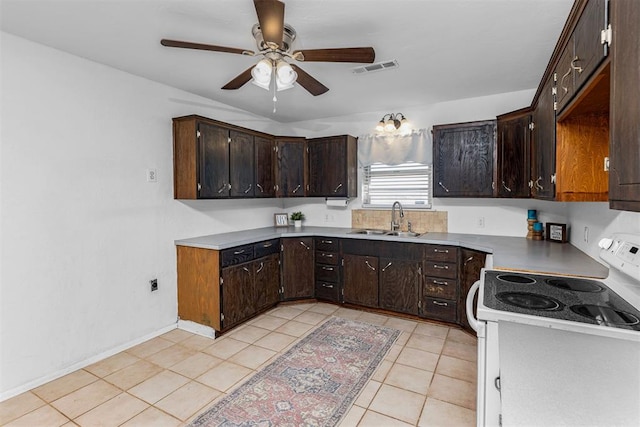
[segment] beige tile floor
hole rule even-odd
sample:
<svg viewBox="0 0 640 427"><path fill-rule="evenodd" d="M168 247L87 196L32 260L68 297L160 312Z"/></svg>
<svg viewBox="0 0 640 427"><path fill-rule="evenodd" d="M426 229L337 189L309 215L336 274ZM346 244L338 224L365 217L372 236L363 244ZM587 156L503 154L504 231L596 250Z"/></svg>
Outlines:
<svg viewBox="0 0 640 427"><path fill-rule="evenodd" d="M476 338L460 330L426 322L414 321L344 308L324 303L307 303L277 307L216 340L177 329L0 403L0 425L15 426L184 426L214 402L222 397L290 347L299 339L330 316L338 316L397 328L403 332L371 379L366 385L342 422L341 426L458 426L475 424L476 374Z"/></svg>

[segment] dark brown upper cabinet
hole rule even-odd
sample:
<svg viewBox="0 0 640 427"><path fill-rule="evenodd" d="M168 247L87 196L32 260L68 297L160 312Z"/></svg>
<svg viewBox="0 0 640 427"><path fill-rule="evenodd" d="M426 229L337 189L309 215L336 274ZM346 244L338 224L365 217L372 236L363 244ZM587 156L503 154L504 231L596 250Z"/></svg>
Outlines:
<svg viewBox="0 0 640 427"><path fill-rule="evenodd" d="M639 124L640 116L640 85L638 74L640 67L640 38L638 22L640 22L640 2L633 0L612 0L611 5L611 23L613 32L611 86L610 137L609 203L611 208L640 212L640 128Z"/></svg>
<svg viewBox="0 0 640 427"><path fill-rule="evenodd" d="M552 74L544 85L533 111L532 120L532 131L531 136L532 140L531 189L532 194L535 198L544 199L553 199L555 195L556 129L556 118L554 106L555 99L554 80Z"/></svg>
<svg viewBox="0 0 640 427"><path fill-rule="evenodd" d="M229 133L229 166L230 196L238 198L245 197L254 197L254 179L255 165L254 142L254 136L246 133L231 130Z"/></svg>
<svg viewBox="0 0 640 427"><path fill-rule="evenodd" d="M228 129L207 123L201 122L197 124L197 138L199 142L198 183L197 182L198 194L198 198L224 198L229 197L231 185L229 181L229 133Z"/></svg>
<svg viewBox="0 0 640 427"><path fill-rule="evenodd" d="M254 162L255 168L254 180L255 184L253 190L254 197L275 197L275 152L273 139L259 136L254 136L254 150L255 158Z"/></svg>
<svg viewBox="0 0 640 427"><path fill-rule="evenodd" d="M528 107L505 115L498 116L497 121L497 196L505 198L530 198L530 133L531 111Z"/></svg>
<svg viewBox="0 0 640 427"><path fill-rule="evenodd" d="M434 174L433 197L490 197L494 195L494 168L496 132L496 120L442 125L433 126L433 150Z"/></svg>
<svg viewBox="0 0 640 427"><path fill-rule="evenodd" d="M307 181L307 159L306 142L305 138L278 138L275 140L276 150L276 194L279 197L303 197L306 195Z"/></svg>
<svg viewBox="0 0 640 427"><path fill-rule="evenodd" d="M557 80L557 111L561 112L574 95L591 76L607 54L607 44L601 43L601 32L607 28L607 0L589 0L586 4L575 27L571 36L568 40L563 49L554 72Z"/></svg>
<svg viewBox="0 0 640 427"><path fill-rule="evenodd" d="M357 197L357 138L346 135L333 137L308 139L309 183L308 196L313 197Z"/></svg>

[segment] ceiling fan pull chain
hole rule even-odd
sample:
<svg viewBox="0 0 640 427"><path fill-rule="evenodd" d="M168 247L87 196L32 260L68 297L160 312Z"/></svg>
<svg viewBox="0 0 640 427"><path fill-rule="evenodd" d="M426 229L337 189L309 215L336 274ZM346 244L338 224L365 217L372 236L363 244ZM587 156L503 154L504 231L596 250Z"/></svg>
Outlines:
<svg viewBox="0 0 640 427"><path fill-rule="evenodd" d="M276 104L277 100L276 93L276 85L274 82L273 89L273 114L277 113L276 112Z"/></svg>

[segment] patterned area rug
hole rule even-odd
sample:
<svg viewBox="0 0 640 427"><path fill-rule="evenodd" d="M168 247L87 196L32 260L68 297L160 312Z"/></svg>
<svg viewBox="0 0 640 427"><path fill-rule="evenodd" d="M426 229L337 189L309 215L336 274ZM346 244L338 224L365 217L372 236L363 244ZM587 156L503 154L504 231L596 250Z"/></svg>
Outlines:
<svg viewBox="0 0 640 427"><path fill-rule="evenodd" d="M340 421L399 335L400 331L393 329L340 318L331 318L226 397L195 419L190 426L243 426L334 426Z"/></svg>

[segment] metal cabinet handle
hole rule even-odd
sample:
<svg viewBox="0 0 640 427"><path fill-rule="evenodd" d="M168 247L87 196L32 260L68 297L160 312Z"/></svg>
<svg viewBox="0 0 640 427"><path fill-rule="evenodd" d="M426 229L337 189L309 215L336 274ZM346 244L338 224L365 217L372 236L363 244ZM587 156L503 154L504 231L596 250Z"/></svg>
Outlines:
<svg viewBox="0 0 640 427"><path fill-rule="evenodd" d="M444 253L448 254L449 252L449 250L448 249L442 250L440 250L436 248L433 249L434 253Z"/></svg>
<svg viewBox="0 0 640 427"><path fill-rule="evenodd" d="M432 266L436 269L444 269L448 270L449 266L447 265L442 266L437 264L435 264Z"/></svg>
<svg viewBox="0 0 640 427"><path fill-rule="evenodd" d="M389 267L392 265L392 262L390 262L384 267L383 267L381 271L383 271L383 272Z"/></svg>
<svg viewBox="0 0 640 427"><path fill-rule="evenodd" d="M262 193L264 192L263 187L259 184L257 182L256 186L260 191Z"/></svg>
<svg viewBox="0 0 640 427"><path fill-rule="evenodd" d="M504 189L505 189L509 192L513 192L512 191L509 187L507 187L504 181L502 181L502 185Z"/></svg>
<svg viewBox="0 0 640 427"><path fill-rule="evenodd" d="M579 73L580 73L583 71L582 67L578 66L575 66L574 63L580 61L580 58L577 56L575 56L571 62L571 68Z"/></svg>
<svg viewBox="0 0 640 427"><path fill-rule="evenodd" d="M333 289L334 285L326 284L327 283L322 283L322 287L326 288Z"/></svg>
<svg viewBox="0 0 640 427"><path fill-rule="evenodd" d="M331 240L322 240L321 243L326 244L331 244L334 242Z"/></svg>
<svg viewBox="0 0 640 427"><path fill-rule="evenodd" d="M223 183L222 187L216 192L219 194L221 193L227 188L227 184Z"/></svg>
<svg viewBox="0 0 640 427"><path fill-rule="evenodd" d="M365 260L365 263L367 267L373 271L377 271L375 270L377 269L369 264L368 260Z"/></svg>
<svg viewBox="0 0 640 427"><path fill-rule="evenodd" d="M308 250L309 249L311 248L302 241L298 242Z"/></svg>
<svg viewBox="0 0 640 427"><path fill-rule="evenodd" d="M334 255L332 254L325 253L321 253L321 255L322 257L333 258Z"/></svg>
<svg viewBox="0 0 640 427"><path fill-rule="evenodd" d="M448 303L444 302L435 301L434 299L433 304L440 306L448 306Z"/></svg>
<svg viewBox="0 0 640 427"><path fill-rule="evenodd" d="M264 245L263 243L263 248L267 248L272 246L274 244L270 243L265 243Z"/></svg>
<svg viewBox="0 0 640 427"><path fill-rule="evenodd" d="M244 253L245 251L243 248L242 250L236 251L234 251L234 255L238 255Z"/></svg>
<svg viewBox="0 0 640 427"><path fill-rule="evenodd" d="M474 259L474 256L471 256L465 260L463 264L463 266L465 266L471 261Z"/></svg>
<svg viewBox="0 0 640 427"><path fill-rule="evenodd" d="M499 391L501 391L501 381L500 377L496 377L494 380L494 384L495 388Z"/></svg>
<svg viewBox="0 0 640 427"><path fill-rule="evenodd" d="M438 182L438 185L442 187L446 192L449 192L449 189L447 187L446 188L442 182Z"/></svg>
<svg viewBox="0 0 640 427"><path fill-rule="evenodd" d="M265 263L261 262L259 267L256 271L256 273L260 273L263 269L264 268L264 264Z"/></svg>
<svg viewBox="0 0 640 427"><path fill-rule="evenodd" d="M249 184L248 188L243 192L246 194L250 191L251 191L252 187L252 184Z"/></svg>
<svg viewBox="0 0 640 427"><path fill-rule="evenodd" d="M292 191L292 193L296 193L301 187L301 185L297 185Z"/></svg>
<svg viewBox="0 0 640 427"><path fill-rule="evenodd" d="M338 191L343 185L341 182L333 191L335 193L339 192Z"/></svg>
<svg viewBox="0 0 640 427"><path fill-rule="evenodd" d="M564 80L572 73L573 69L571 66L568 71L563 75L560 81L560 85L566 94L568 91L568 86L567 88L564 84Z"/></svg>
<svg viewBox="0 0 640 427"><path fill-rule="evenodd" d="M534 184L536 188L536 189L540 190L544 190L544 187L539 184L541 183L539 183L542 179L541 175L535 182Z"/></svg>
<svg viewBox="0 0 640 427"><path fill-rule="evenodd" d="M335 268L331 267L322 266L322 269L326 271L334 271L334 269Z"/></svg>
<svg viewBox="0 0 640 427"><path fill-rule="evenodd" d="M246 267L241 268L245 271L245 272L250 273L250 270Z"/></svg>
<svg viewBox="0 0 640 427"><path fill-rule="evenodd" d="M446 286L450 285L448 283L444 281L440 281L433 279L432 282L437 285Z"/></svg>

